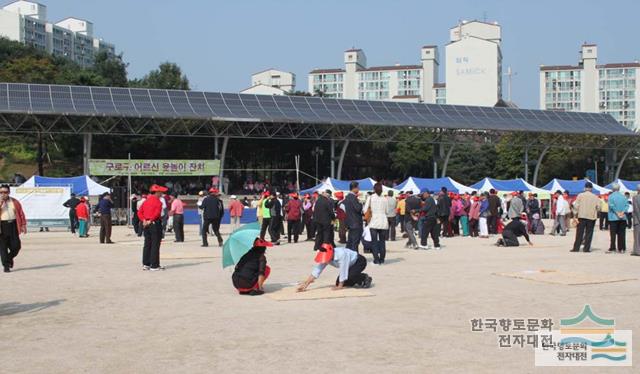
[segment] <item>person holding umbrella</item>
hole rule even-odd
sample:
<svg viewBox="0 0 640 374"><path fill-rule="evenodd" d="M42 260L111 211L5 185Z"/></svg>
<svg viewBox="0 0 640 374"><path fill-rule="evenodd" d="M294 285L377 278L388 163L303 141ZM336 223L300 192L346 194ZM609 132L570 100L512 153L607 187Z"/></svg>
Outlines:
<svg viewBox="0 0 640 374"><path fill-rule="evenodd" d="M265 253L267 247L272 247L273 243L257 238L256 238L248 252L242 256L236 265L232 277L232 282L234 286L238 291L240 295L246 295L255 296L264 294L263 286L270 273L270 268L267 264Z"/></svg>
<svg viewBox="0 0 640 374"><path fill-rule="evenodd" d="M336 281L335 286L331 289L338 290L346 287L365 288L369 288L372 282L372 278L363 272L367 264L366 258L354 251L345 247L340 247L334 248L331 244L323 243L317 253L315 259L316 264L313 268L312 272L304 282L298 286L297 291L302 292L306 290L310 284L314 282L328 265L330 265L339 269L339 275Z"/></svg>

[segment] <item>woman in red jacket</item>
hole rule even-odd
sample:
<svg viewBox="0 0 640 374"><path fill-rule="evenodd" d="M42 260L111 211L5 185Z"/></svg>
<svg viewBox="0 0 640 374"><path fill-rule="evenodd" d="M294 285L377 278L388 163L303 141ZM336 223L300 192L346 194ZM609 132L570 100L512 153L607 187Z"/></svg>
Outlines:
<svg viewBox="0 0 640 374"><path fill-rule="evenodd" d="M83 238L88 236L87 234L89 215L89 210L86 201L87 201L85 197L80 197L80 203L76 207L76 213L79 223L79 237Z"/></svg>

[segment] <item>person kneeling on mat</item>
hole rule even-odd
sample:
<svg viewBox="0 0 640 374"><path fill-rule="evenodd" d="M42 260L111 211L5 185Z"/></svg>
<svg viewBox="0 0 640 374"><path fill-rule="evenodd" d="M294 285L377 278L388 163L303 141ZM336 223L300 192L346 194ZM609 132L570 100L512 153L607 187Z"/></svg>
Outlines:
<svg viewBox="0 0 640 374"><path fill-rule="evenodd" d="M522 214L519 220L516 216L508 225L504 227L502 234L502 238L498 239L496 245L501 246L511 247L520 246L519 242L517 238L521 236L525 238L529 245L534 245L531 241L527 232L526 219L526 213L522 213Z"/></svg>
<svg viewBox="0 0 640 374"><path fill-rule="evenodd" d="M365 257L352 250L345 247L339 247L335 248L330 244L324 243L318 251L315 258L316 264L313 269L310 276L297 288L298 292L305 291L310 284L314 282L328 265L334 266L339 269L339 275L336 281L336 285L331 289L338 290L345 287L366 288L371 287L372 278L363 272L367 264Z"/></svg>
<svg viewBox="0 0 640 374"><path fill-rule="evenodd" d="M267 247L272 247L273 243L257 238L254 242L254 246L243 256L235 267L232 277L232 281L234 286L241 295L250 295L252 296L264 294L263 285L270 273L270 268L267 264L265 253Z"/></svg>

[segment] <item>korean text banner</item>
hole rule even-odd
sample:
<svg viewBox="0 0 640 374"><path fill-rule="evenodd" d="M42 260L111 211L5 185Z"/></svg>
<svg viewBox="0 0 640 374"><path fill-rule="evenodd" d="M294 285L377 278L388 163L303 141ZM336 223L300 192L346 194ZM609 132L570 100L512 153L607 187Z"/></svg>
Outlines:
<svg viewBox="0 0 640 374"><path fill-rule="evenodd" d="M132 176L208 176L219 175L220 169L220 164L219 160L158 160L94 159L89 160L89 171L91 175L104 176L128 176L130 167Z"/></svg>

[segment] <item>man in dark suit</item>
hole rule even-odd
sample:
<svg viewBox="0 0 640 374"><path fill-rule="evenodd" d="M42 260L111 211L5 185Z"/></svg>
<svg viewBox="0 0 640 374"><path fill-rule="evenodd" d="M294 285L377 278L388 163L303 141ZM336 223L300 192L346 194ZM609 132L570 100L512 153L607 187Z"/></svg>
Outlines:
<svg viewBox="0 0 640 374"><path fill-rule="evenodd" d="M497 194L496 189L490 189L490 195L488 199L489 207L489 211L490 215L487 220L489 234L497 234L497 227L499 215L499 210L501 206L501 201Z"/></svg>
<svg viewBox="0 0 640 374"><path fill-rule="evenodd" d="M334 208L334 203L330 200L331 190L327 190L318 195L313 214L313 220L317 228L315 242L314 250L320 250L322 244L329 244L333 245L333 220L335 219Z"/></svg>
<svg viewBox="0 0 640 374"><path fill-rule="evenodd" d="M359 189L359 183L353 180L350 184L350 191L347 195L342 203L343 209L346 215L345 223L348 230L346 247L354 251L358 252L358 248L363 232L363 222L362 211L363 207L358 199Z"/></svg>
<svg viewBox="0 0 640 374"><path fill-rule="evenodd" d="M63 206L70 209L69 210L70 230L72 234L75 234L75 231L79 223L76 213L76 207L80 202L75 193L71 193L70 197L63 205Z"/></svg>

